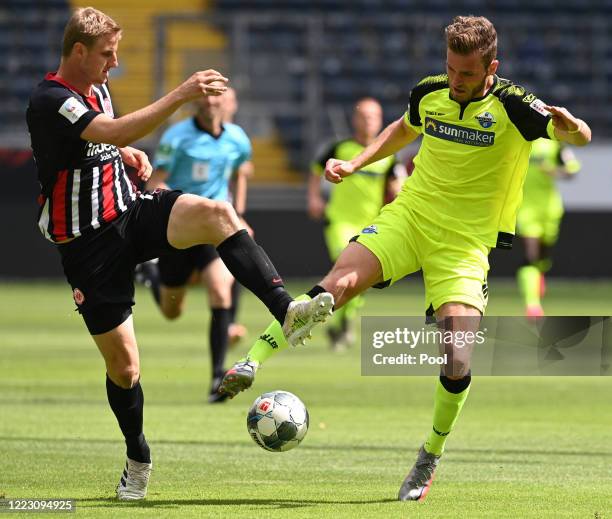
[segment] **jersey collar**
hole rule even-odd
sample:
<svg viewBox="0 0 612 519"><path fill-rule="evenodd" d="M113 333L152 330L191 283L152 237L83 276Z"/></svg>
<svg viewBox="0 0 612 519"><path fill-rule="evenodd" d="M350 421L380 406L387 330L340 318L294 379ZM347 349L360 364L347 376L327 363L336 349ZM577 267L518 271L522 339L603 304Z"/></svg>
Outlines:
<svg viewBox="0 0 612 519"><path fill-rule="evenodd" d="M458 103L460 107L460 113L459 118L462 119L465 111L468 106L472 103L476 103L481 101L488 97L495 89L497 85L498 81L498 77L495 73L493 77L493 82L491 86L483 96L476 98L474 98L464 103ZM449 90L449 98L454 101L450 96L450 87Z"/></svg>
<svg viewBox="0 0 612 519"><path fill-rule="evenodd" d="M196 116L195 115L192 119L194 126L200 131L205 133L209 135L213 138L217 140L222 136L225 130L225 127L223 123L221 125L221 132L217 135L213 134L202 126L200 124L198 121Z"/></svg>
<svg viewBox="0 0 612 519"><path fill-rule="evenodd" d="M57 72L50 72L46 74L44 79L48 81L52 81L56 82L77 93L81 95L86 95L75 87L64 80L64 79L57 76Z"/></svg>

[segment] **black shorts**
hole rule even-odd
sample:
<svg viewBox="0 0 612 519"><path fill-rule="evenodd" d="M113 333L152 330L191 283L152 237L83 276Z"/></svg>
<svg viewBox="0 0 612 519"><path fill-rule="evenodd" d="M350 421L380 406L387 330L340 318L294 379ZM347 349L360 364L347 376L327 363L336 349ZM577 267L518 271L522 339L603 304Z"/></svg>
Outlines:
<svg viewBox="0 0 612 519"><path fill-rule="evenodd" d="M213 261L219 257L216 248L212 245L198 245L190 248L173 252L159 257L158 265L161 284L168 287L180 287L187 284L194 270L201 272Z"/></svg>
<svg viewBox="0 0 612 519"><path fill-rule="evenodd" d="M99 334L111 330L123 322L131 313L131 307L134 303L134 271L135 265L172 251L178 251L167 242L167 230L170 213L175 202L182 193L178 191L159 190L152 193L141 193L127 211L123 213L115 220L90 233L58 246L65 275L73 290L73 296L78 310L83 316L90 333Z"/></svg>

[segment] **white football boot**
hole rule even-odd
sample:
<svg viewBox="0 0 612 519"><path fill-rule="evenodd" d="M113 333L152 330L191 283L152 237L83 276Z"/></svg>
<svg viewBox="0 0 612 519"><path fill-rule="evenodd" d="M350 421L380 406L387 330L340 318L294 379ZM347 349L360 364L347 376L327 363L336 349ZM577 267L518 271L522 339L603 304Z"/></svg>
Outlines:
<svg viewBox="0 0 612 519"><path fill-rule="evenodd" d="M116 490L118 500L141 500L145 498L147 493L147 487L152 467L152 463L141 463L127 458L125 467Z"/></svg>
<svg viewBox="0 0 612 519"><path fill-rule="evenodd" d="M289 304L282 328L283 333L290 345L295 346L299 344L305 344L306 339L310 338L312 328L319 323L324 322L328 317L332 315L334 300L333 295L326 292L319 294L311 300L295 300Z"/></svg>

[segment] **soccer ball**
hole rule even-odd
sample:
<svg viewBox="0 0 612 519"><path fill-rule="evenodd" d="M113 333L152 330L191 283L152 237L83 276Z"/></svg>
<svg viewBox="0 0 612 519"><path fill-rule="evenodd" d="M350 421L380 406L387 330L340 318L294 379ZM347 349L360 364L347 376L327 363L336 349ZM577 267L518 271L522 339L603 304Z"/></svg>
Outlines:
<svg viewBox="0 0 612 519"><path fill-rule="evenodd" d="M278 452L291 450L301 442L307 433L309 422L308 411L300 399L291 393L284 391L274 391L263 394L256 399L248 412L247 421L247 429L253 440L262 448L269 451Z"/></svg>

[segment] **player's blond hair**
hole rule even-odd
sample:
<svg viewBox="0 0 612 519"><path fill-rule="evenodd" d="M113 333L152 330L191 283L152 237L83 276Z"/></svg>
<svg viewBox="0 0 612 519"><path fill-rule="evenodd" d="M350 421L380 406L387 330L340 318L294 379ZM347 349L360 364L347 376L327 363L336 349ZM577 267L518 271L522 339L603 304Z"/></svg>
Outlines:
<svg viewBox="0 0 612 519"><path fill-rule="evenodd" d="M85 7L76 9L67 24L64 31L62 50L62 57L68 57L69 56L75 43L79 42L83 44L89 49L94 45L98 37L109 34L113 34L121 32L121 27L110 17L104 13L92 7Z"/></svg>
<svg viewBox="0 0 612 519"><path fill-rule="evenodd" d="M495 28L491 22L485 17L467 16L456 16L450 25L445 28L447 47L455 53L463 55L468 55L476 51L481 54L483 63L486 68L496 58L497 50L497 34Z"/></svg>

